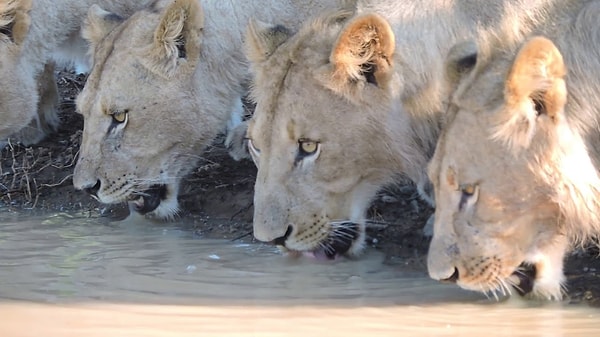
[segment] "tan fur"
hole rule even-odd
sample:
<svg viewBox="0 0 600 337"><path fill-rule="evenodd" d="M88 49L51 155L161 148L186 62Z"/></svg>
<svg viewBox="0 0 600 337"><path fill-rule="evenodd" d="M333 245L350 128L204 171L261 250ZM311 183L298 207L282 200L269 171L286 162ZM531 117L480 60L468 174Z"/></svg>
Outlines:
<svg viewBox="0 0 600 337"><path fill-rule="evenodd" d="M31 8L31 0L4 0L0 5L0 27L6 27L7 29L11 25L9 35L4 34L0 34L0 39L5 40L3 41L11 40L18 45L22 44L29 29L30 22L28 14Z"/></svg>
<svg viewBox="0 0 600 337"><path fill-rule="evenodd" d="M307 17L326 8L337 8L345 1L339 0L318 1L314 0L240 1L157 0L149 7L139 11L112 29L105 29L110 14L97 8L90 10L83 35L90 41L93 66L84 89L77 99L77 108L84 115L85 123L79 161L75 169L74 184L76 188L98 188L95 192L102 203L116 203L134 200L137 207L147 202L149 188L158 186L166 191L157 208L151 211L151 215L163 218L173 217L178 210L177 197L180 180L194 168L205 147L211 144L219 133L236 126L242 113L241 97L246 93L245 85L249 78L248 65L242 51L243 34L250 18L279 22L296 27ZM238 159L241 154L242 140L231 144ZM117 123L113 117L127 115L127 122Z"/></svg>
<svg viewBox="0 0 600 337"><path fill-rule="evenodd" d="M378 84L385 84L390 81L382 76L391 74L390 68L395 47L394 35L388 23L377 14L368 14L358 18L339 36L331 55L331 59L334 69L332 76L332 82L338 82L340 86L344 86L349 82L360 80L363 76L364 66L375 69L375 79Z"/></svg>
<svg viewBox="0 0 600 337"><path fill-rule="evenodd" d="M509 29L481 38L476 67L462 77L452 99L452 111L429 168L429 174L435 186L436 208L433 238L428 257L429 274L435 279L445 279L457 275L457 283L463 288L495 294L510 292L522 264L534 265L537 270L530 296L545 299L562 299L563 260L571 244L584 242L600 234L599 128L600 116L600 30L597 24L600 7L600 1L565 1L560 7L548 9L542 18L528 28L534 36L521 43L522 37ZM472 186L474 193L465 192L465 186Z"/></svg>
<svg viewBox="0 0 600 337"><path fill-rule="evenodd" d="M20 142L26 145L36 143L57 127L59 122L56 109L58 100L53 69L55 60L62 66L72 62L83 65L86 61L85 43L79 36L82 19L88 8L94 3L99 3L119 13L125 14L151 0L63 0L59 1L47 0L2 0L0 5L0 77L5 85L0 87L0 147L9 136L11 142Z"/></svg>
<svg viewBox="0 0 600 337"><path fill-rule="evenodd" d="M268 241L283 237L293 228L284 245L292 250L315 251L335 231L333 225L342 221L359 224L360 231L349 253L358 253L363 245L365 215L372 199L383 186L408 178L415 182L421 195L432 204L430 184L426 174L426 164L433 152L444 117L448 92L444 79L444 57L455 43L478 35L480 31L534 19L548 1L488 1L484 7L476 0L418 0L410 1L371 0L358 2L356 11L331 13L306 23L299 32L285 40L269 44L267 33L256 33L256 28L249 31L248 52L254 75L253 96L257 104L256 113L249 124L247 134L253 147L258 168L254 202L254 234L259 240ZM302 139L314 140L322 145L318 156L298 158ZM317 232L308 239L302 232ZM275 46L270 50L264 50L266 46ZM319 221L312 220L316 213Z"/></svg>

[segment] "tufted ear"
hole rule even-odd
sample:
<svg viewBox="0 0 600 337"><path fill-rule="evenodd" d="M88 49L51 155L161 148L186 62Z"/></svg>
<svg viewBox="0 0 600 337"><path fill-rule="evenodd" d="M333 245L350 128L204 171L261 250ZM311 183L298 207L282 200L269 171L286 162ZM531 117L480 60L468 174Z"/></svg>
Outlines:
<svg viewBox="0 0 600 337"><path fill-rule="evenodd" d="M525 102L532 103L538 115L544 114L553 119L561 112L566 102L567 93L564 78L566 74L566 68L561 53L551 41L543 37L534 37L526 43L519 51L506 81L504 94L507 105L518 106Z"/></svg>
<svg viewBox="0 0 600 337"><path fill-rule="evenodd" d="M155 30L153 38L152 44L149 48L145 62L149 69L165 77L172 77L175 73L180 65L184 64L188 60L195 60L199 57L200 49L200 42L204 24L204 17L198 0L175 0L162 9L161 17L158 25Z"/></svg>
<svg viewBox="0 0 600 337"><path fill-rule="evenodd" d="M457 44L452 47L448 53L445 63L446 74L446 78L451 86L455 87L459 81L475 67L477 60L477 54L478 52L476 43L472 41L466 41Z"/></svg>
<svg viewBox="0 0 600 337"><path fill-rule="evenodd" d="M82 37L89 42L92 48L102 40L111 31L124 20L122 17L116 14L106 11L96 4L93 4L88 11L87 16L84 21L84 24L82 30Z"/></svg>
<svg viewBox="0 0 600 337"><path fill-rule="evenodd" d="M352 19L343 30L337 40L330 56L330 61L334 68L332 79L335 87L341 88L357 81L364 81L384 88L389 81L392 71L392 59L395 47L395 38L390 26L387 21L377 14L365 14Z"/></svg>
<svg viewBox="0 0 600 337"><path fill-rule="evenodd" d="M0 3L0 40L11 41L17 45L21 45L25 39L29 30L30 24L30 19L29 12L32 6L32 0L5 0Z"/></svg>
<svg viewBox="0 0 600 337"><path fill-rule="evenodd" d="M246 55L251 62L258 63L264 61L282 44L289 39L292 34L287 28L281 25L271 25L251 18L246 31L246 43L245 41Z"/></svg>
<svg viewBox="0 0 600 337"><path fill-rule="evenodd" d="M503 116L503 120L499 121L494 137L503 139L512 146L519 145L523 147L528 147L535 130L535 123L542 117L548 117L552 122L556 122L564 108L567 98L567 91L565 82L566 68L561 54L557 48L549 39L542 37L534 37L525 43L518 52L505 82L504 97L508 115Z"/></svg>

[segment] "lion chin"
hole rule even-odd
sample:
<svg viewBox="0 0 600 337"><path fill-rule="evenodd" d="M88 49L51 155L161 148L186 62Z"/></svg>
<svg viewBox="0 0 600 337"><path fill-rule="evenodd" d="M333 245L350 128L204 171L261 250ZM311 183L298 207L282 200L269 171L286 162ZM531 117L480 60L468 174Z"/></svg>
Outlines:
<svg viewBox="0 0 600 337"><path fill-rule="evenodd" d="M563 281L561 277L557 279L547 279L537 271L543 266L526 261L520 264L508 277L502 278L493 278L496 280L489 282L472 280L468 282L461 280L457 267L454 272L450 277L440 280L445 283L455 283L462 288L466 290L482 292L487 296L493 297L497 299L512 295L514 292L524 298L533 299L561 300L563 296Z"/></svg>
<svg viewBox="0 0 600 337"><path fill-rule="evenodd" d="M534 289L534 285L536 278L537 270L536 265L532 265L527 263L523 263L509 278L509 282L519 295L525 296L531 293Z"/></svg>
<svg viewBox="0 0 600 337"><path fill-rule="evenodd" d="M271 241L271 243L277 245L281 251L291 257L297 257L304 256L321 260L334 260L344 256L348 257L357 255L363 250L364 240L364 231L360 224L349 221L337 223L331 226L330 229L322 238L308 242L303 242L294 238L294 236L298 237L303 235L293 234L294 230L293 226L288 226L284 235Z"/></svg>
<svg viewBox="0 0 600 337"><path fill-rule="evenodd" d="M84 189L87 193L100 202L107 204L113 204L121 202L127 202L131 214L135 213L153 218L169 220L175 217L179 211L177 196L178 190L177 185L169 184L155 184L143 190L134 192L125 197L118 200L114 200L107 195L100 193L100 181L98 181L95 186Z"/></svg>
<svg viewBox="0 0 600 337"><path fill-rule="evenodd" d="M162 219L169 219L175 216L179 210L176 194L171 192L170 191L169 185L161 184L157 184L151 186L143 192L134 194L128 197L128 203L130 211L145 215Z"/></svg>

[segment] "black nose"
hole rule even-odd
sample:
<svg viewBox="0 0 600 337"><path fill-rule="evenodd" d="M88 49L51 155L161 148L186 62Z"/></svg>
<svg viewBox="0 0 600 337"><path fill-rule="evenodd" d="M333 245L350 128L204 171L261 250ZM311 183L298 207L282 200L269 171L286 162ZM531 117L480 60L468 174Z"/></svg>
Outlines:
<svg viewBox="0 0 600 337"><path fill-rule="evenodd" d="M97 192L99 191L101 184L100 180L97 180L96 184L94 186L90 187L88 187L84 188L84 191L91 195L96 196L97 196Z"/></svg>
<svg viewBox="0 0 600 337"><path fill-rule="evenodd" d="M284 235L271 241L272 244L281 246L285 246L285 242L289 236L292 233L293 229L293 228L290 224L287 229Z"/></svg>
<svg viewBox="0 0 600 337"><path fill-rule="evenodd" d="M454 273L449 277L445 279L440 280L441 282L448 283L456 283L459 278L459 272L457 268L455 268Z"/></svg>

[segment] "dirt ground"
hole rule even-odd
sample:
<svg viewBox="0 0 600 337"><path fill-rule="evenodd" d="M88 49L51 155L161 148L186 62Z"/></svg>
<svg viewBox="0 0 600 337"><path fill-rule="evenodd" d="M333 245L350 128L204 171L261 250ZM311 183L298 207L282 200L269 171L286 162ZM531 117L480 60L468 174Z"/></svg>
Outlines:
<svg viewBox="0 0 600 337"><path fill-rule="evenodd" d="M27 212L60 211L85 213L90 216L100 216L123 218L129 213L126 205L101 205L83 192L75 190L72 185L72 175L77 158L83 123L81 116L75 113L74 99L83 86L85 77L68 72L58 72L57 79L61 93L60 113L62 122L61 127L57 132L36 146L28 147L12 145L0 151L0 211ZM218 140L204 155L194 172L186 178L182 185L179 199L182 210L180 217L193 224L193 229L205 237L252 241L252 197L256 169L251 161L236 162L230 159ZM385 252L387 263L401 265L405 268L426 273L426 255L429 242L421 234L421 229L433 210L417 198L415 189L410 184L387 189L380 194L369 211L368 244ZM586 250L578 250L569 257L566 266L570 303L584 302L600 307L600 260L597 247Z"/></svg>

